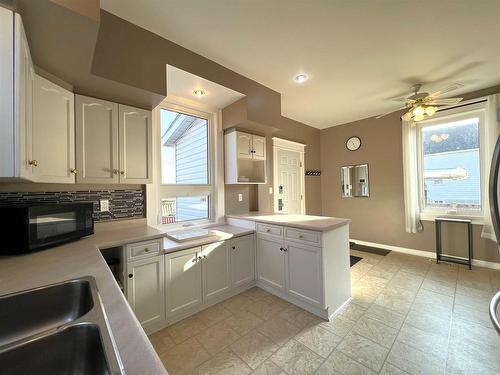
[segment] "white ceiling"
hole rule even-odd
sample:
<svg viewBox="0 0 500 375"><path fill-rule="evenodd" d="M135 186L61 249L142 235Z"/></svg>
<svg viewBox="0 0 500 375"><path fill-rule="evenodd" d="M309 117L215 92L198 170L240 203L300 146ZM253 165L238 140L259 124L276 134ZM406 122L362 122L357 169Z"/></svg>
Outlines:
<svg viewBox="0 0 500 375"><path fill-rule="evenodd" d="M209 109L216 110L221 109L244 97L245 95L226 87L200 77L167 64L167 97L173 97L182 100L187 104L190 102L198 106L202 106ZM206 94L198 98L193 93L196 89L202 89Z"/></svg>
<svg viewBox="0 0 500 375"><path fill-rule="evenodd" d="M100 0L102 8L221 64L239 73L282 93L282 114L317 128L324 128L379 114L397 108L397 103L392 103L387 99L405 94L411 85L420 82L429 84L423 87L430 91L454 82L462 83L466 86L452 95L500 84L500 0L281 0ZM300 72L306 72L311 78L301 86L291 79Z"/></svg>

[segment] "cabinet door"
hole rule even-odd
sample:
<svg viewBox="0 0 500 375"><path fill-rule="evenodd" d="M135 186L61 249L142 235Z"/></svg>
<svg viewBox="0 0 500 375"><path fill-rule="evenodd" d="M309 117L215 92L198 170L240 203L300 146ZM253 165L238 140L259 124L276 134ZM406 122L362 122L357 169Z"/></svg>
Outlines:
<svg viewBox="0 0 500 375"><path fill-rule="evenodd" d="M232 288L237 287L253 282L255 278L254 263L255 265L254 237L255 236L251 235L240 237L230 240L231 266L231 270Z"/></svg>
<svg viewBox="0 0 500 375"><path fill-rule="evenodd" d="M167 318L174 316L196 307L202 304L201 254L201 248L197 248L189 249L173 253L165 256L166 296Z"/></svg>
<svg viewBox="0 0 500 375"><path fill-rule="evenodd" d="M119 143L120 165L120 183L143 184L152 182L152 133L151 112L123 105L119 105Z"/></svg>
<svg viewBox="0 0 500 375"><path fill-rule="evenodd" d="M238 132L237 133L237 158L244 159L248 159L252 158L252 152L251 154L252 146L252 135L244 133Z"/></svg>
<svg viewBox="0 0 500 375"><path fill-rule="evenodd" d="M33 136L32 140L33 158L36 162L33 166L33 174L36 182L59 183L75 183L74 118L74 94L36 74L35 81L33 116Z"/></svg>
<svg viewBox="0 0 500 375"><path fill-rule="evenodd" d="M283 244L281 240L276 240L261 236L257 236L257 248L258 256L257 254L258 263L257 268L258 276L258 280L280 290L285 290L285 269L284 252L279 249L282 248Z"/></svg>
<svg viewBox="0 0 500 375"><path fill-rule="evenodd" d="M155 257L131 262L127 264L127 300L142 326L146 328L155 324L165 321L165 296L164 289L165 285L163 256L157 256Z"/></svg>
<svg viewBox="0 0 500 375"><path fill-rule="evenodd" d="M257 136L258 135L253 135L252 137L252 141L253 159L262 160L266 160L266 141L265 137Z"/></svg>
<svg viewBox="0 0 500 375"><path fill-rule="evenodd" d="M317 247L288 242L285 244L286 256L287 291L292 295L304 301L318 306L322 306L323 298L322 272L321 257L321 248Z"/></svg>
<svg viewBox="0 0 500 375"><path fill-rule="evenodd" d="M12 11L6 8L0 6L0 177L14 177L16 172L14 169L14 158L15 152L14 143L14 126L13 128L15 102L14 104L15 81L13 78L15 74L15 50L13 42L14 38L14 15Z"/></svg>
<svg viewBox="0 0 500 375"><path fill-rule="evenodd" d="M14 151L16 154L14 158L15 162L15 171L22 178L33 180L33 154L32 140L33 134L32 128L33 124L33 94L35 82L35 76L34 69L27 40L20 15L15 13L14 66L14 103L15 107L14 112L14 127L17 131L17 142L19 149Z"/></svg>
<svg viewBox="0 0 500 375"><path fill-rule="evenodd" d="M77 183L119 183L118 164L118 104L98 99L76 95L76 151Z"/></svg>
<svg viewBox="0 0 500 375"><path fill-rule="evenodd" d="M209 301L214 298L229 291L231 287L230 270L230 262L229 243L225 241L222 241L202 246L202 259L203 295L204 301Z"/></svg>

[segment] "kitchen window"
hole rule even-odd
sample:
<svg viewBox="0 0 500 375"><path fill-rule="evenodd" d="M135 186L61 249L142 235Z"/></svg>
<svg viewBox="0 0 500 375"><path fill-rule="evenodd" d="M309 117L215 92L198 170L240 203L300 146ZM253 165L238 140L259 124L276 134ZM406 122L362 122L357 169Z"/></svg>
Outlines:
<svg viewBox="0 0 500 375"><path fill-rule="evenodd" d="M148 212L148 221L175 228L177 226L203 225L216 219L217 203L217 190L214 185L216 157L215 153L216 135L215 122L216 118L215 114L186 107L165 101L155 110L157 129L155 143L157 147L156 152L157 157L155 186L148 188L148 200L153 198L157 205L152 207L151 202L147 203L149 209L153 208L157 215L151 220Z"/></svg>
<svg viewBox="0 0 500 375"><path fill-rule="evenodd" d="M441 215L454 216L483 217L484 190L483 188L485 175L482 144L484 135L484 110L477 106L466 106L438 114L428 120L417 123L417 154L419 197L419 203L422 219L431 219Z"/></svg>

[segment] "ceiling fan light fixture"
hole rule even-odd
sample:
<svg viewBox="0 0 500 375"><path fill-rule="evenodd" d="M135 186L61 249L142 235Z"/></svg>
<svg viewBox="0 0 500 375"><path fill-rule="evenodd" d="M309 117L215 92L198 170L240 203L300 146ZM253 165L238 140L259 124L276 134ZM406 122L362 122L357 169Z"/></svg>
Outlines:
<svg viewBox="0 0 500 375"><path fill-rule="evenodd" d="M438 109L438 107L434 106L427 106L425 109L425 114L429 116L431 116L435 114Z"/></svg>
<svg viewBox="0 0 500 375"><path fill-rule="evenodd" d="M414 108L412 112L414 117L416 118L418 115L418 117L422 116L422 119L425 113L425 109L421 106L418 106ZM415 121L419 121L421 120L417 120Z"/></svg>
<svg viewBox="0 0 500 375"><path fill-rule="evenodd" d="M419 114L414 116L414 121L422 121L424 118L424 114Z"/></svg>
<svg viewBox="0 0 500 375"><path fill-rule="evenodd" d="M402 117L403 120L406 121L410 121L412 118L412 112L410 111L411 112L406 112Z"/></svg>

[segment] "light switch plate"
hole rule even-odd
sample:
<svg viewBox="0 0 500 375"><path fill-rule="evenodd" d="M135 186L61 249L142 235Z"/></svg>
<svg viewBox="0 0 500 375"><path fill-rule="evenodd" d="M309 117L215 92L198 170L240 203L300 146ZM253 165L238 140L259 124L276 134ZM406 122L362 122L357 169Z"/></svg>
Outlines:
<svg viewBox="0 0 500 375"><path fill-rule="evenodd" d="M240 192L238 195L238 201L241 202L243 201L243 196Z"/></svg>
<svg viewBox="0 0 500 375"><path fill-rule="evenodd" d="M109 200L100 200L100 211L103 212L108 212L109 210Z"/></svg>

